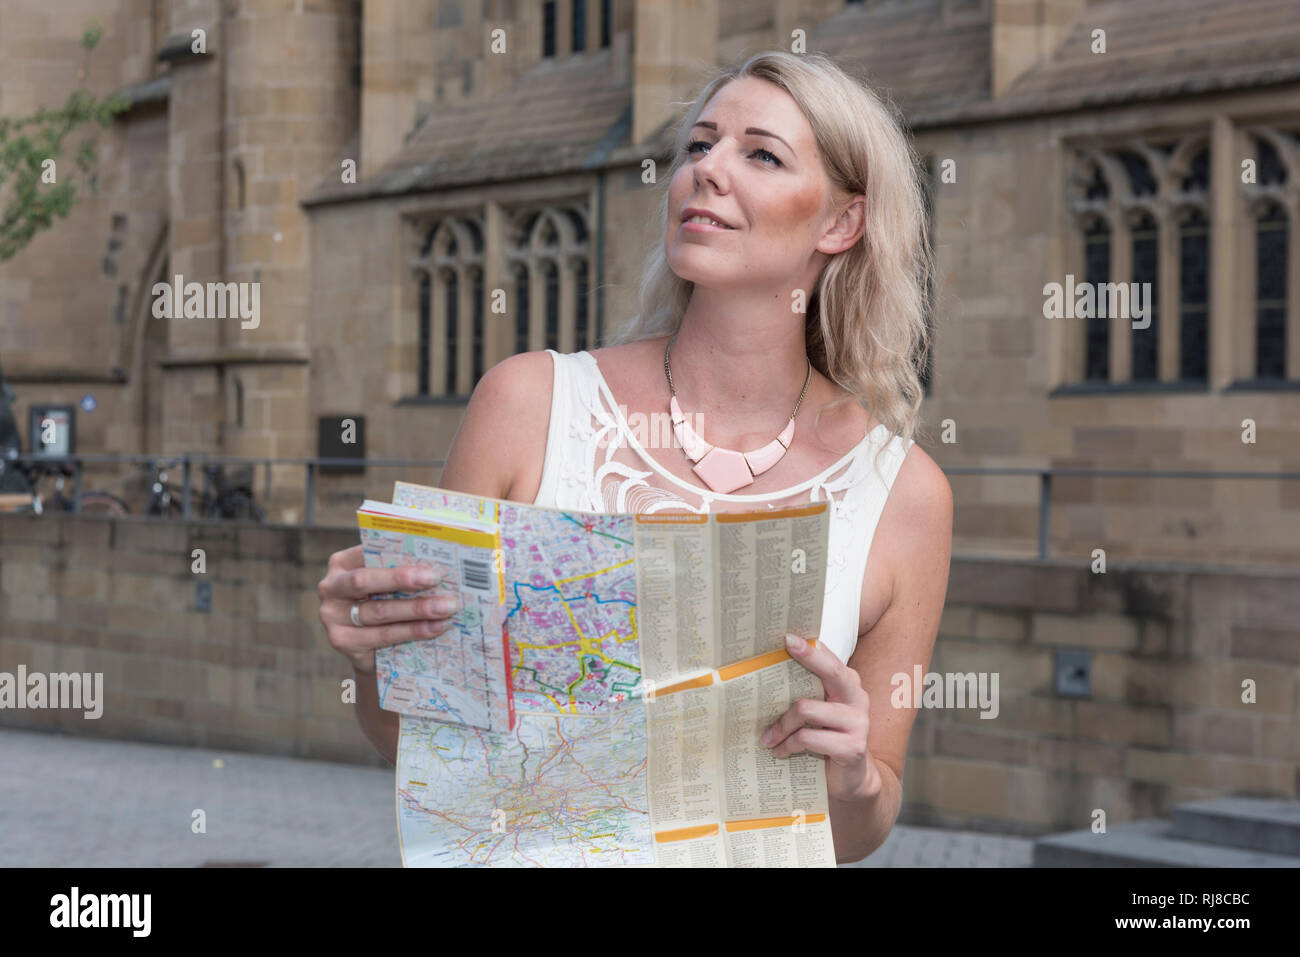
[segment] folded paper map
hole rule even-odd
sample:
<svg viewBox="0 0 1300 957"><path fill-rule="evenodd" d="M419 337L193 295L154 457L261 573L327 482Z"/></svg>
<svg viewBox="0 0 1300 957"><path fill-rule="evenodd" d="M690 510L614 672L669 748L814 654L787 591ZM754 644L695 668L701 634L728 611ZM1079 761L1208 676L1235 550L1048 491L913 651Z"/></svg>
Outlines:
<svg viewBox="0 0 1300 957"><path fill-rule="evenodd" d="M758 512L601 514L526 505L398 482L392 504L369 501L357 513L368 566L427 564L445 569L447 577L427 593L455 589L463 608L440 636L383 649L376 653L380 706L402 714L397 766L397 817L405 866L835 866L822 756L806 753L775 759L758 738L796 699L823 697L821 682L784 651L787 632L817 638L826 576L827 503Z"/></svg>

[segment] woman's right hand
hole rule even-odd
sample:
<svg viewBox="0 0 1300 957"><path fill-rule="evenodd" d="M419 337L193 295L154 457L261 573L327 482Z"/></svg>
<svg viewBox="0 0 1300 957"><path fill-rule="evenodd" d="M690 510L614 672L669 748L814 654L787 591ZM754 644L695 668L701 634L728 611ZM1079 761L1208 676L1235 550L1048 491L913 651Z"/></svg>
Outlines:
<svg viewBox="0 0 1300 957"><path fill-rule="evenodd" d="M319 584L320 618L326 629L331 646L348 658L357 672L370 675L376 672L375 652L377 648L433 637L446 631L459 610L458 600L451 595L401 599L368 600L371 595L424 590L438 583L449 571L443 567L404 566L385 569L365 568L363 546L359 544L331 555L326 575ZM350 617L351 606L358 601L361 627L353 626Z"/></svg>

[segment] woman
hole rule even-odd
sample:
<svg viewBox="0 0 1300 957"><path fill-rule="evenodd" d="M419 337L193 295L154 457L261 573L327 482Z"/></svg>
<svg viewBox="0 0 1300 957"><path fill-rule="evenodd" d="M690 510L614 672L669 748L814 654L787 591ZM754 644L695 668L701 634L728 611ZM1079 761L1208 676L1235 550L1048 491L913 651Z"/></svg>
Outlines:
<svg viewBox="0 0 1300 957"><path fill-rule="evenodd" d="M840 862L862 859L884 841L900 809L902 766L915 712L890 706L891 677L929 664L946 590L951 537L952 494L941 470L912 440L922 392L915 365L928 349L923 306L929 267L923 196L914 155L894 116L865 88L824 57L766 52L717 77L703 90L682 123L661 212L664 244L650 255L640 290L641 313L610 347L568 355L547 351L514 355L489 370L475 390L439 481L446 489L543 505L599 511L742 510L812 501L833 501L822 632L815 647L793 640L790 654L823 680L826 701L799 700L763 737L779 758L806 750L824 756L836 855ZM442 633L453 610L433 600L361 602L358 628L348 619L354 603L376 593L421 587L413 570L365 570L359 546L334 554L318 592L330 643L352 661L361 690L358 719L377 749L395 759L398 716L376 708L375 648ZM638 436L628 420L668 422L674 426Z"/></svg>

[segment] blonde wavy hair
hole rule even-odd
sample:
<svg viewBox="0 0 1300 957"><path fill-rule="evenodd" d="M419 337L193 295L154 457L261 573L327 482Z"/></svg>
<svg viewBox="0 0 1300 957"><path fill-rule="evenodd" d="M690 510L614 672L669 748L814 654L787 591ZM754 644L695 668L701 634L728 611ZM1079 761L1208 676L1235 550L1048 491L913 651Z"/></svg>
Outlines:
<svg viewBox="0 0 1300 957"><path fill-rule="evenodd" d="M865 232L853 246L829 258L809 299L805 320L807 354L815 369L849 393L828 404L827 409L857 400L894 434L910 440L916 432L923 393L917 365L928 360L931 344L925 316L933 266L929 240L923 166L906 132L900 111L824 55L770 51L751 56L739 66L717 71L690 105L675 134L675 156L662 182L658 215L662 236L668 226L668 185L687 157L684 151L696 120L715 94L733 79L759 77L788 92L810 122L837 205L856 193L865 195ZM610 346L674 334L679 328L694 285L676 275L670 267L661 240L646 258L639 290L640 313L609 338Z"/></svg>

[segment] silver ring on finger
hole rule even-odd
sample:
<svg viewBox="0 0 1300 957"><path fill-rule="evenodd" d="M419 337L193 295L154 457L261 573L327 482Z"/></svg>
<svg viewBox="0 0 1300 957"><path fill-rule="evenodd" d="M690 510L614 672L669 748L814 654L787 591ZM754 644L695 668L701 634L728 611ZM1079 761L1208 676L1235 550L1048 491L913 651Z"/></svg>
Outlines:
<svg viewBox="0 0 1300 957"><path fill-rule="evenodd" d="M356 627L362 627L362 623L360 619L359 613L361 602L354 602L350 609L350 619L352 624Z"/></svg>

